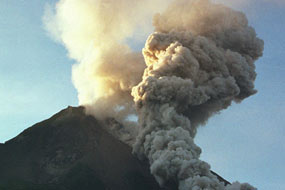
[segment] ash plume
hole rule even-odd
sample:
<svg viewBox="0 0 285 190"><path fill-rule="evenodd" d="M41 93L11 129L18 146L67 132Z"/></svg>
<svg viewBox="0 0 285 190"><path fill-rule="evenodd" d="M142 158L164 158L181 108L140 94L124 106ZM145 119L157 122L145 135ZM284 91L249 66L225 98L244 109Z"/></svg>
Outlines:
<svg viewBox="0 0 285 190"><path fill-rule="evenodd" d="M256 77L254 61L263 54L263 41L257 38L254 29L250 27L244 14L220 5L213 4L206 0L191 1L183 0L177 0L172 3L164 13L155 15L153 22L156 31L149 36L143 51L147 67L144 72L143 79L132 91L139 117L140 126L139 133L133 150L139 157L145 157L149 160L152 173L161 185L170 180L175 180L179 182L179 189L184 190L197 189L256 189L248 185L236 183L226 187L210 172L210 165L198 159L202 150L193 142L198 126L204 124L210 116L231 105L232 101L239 102L256 93L254 86L254 81Z"/></svg>
<svg viewBox="0 0 285 190"><path fill-rule="evenodd" d="M140 158L149 160L151 172L161 186L170 181L178 182L180 190L200 189L227 190L251 190L256 189L250 185L237 182L227 186L220 182L210 171L210 165L199 159L202 150L193 142L198 127L205 124L211 116L230 106L232 102L240 102L244 99L256 93L254 83L256 76L254 63L263 53L263 41L257 37L254 29L248 25L248 20L244 14L219 4L214 4L207 0L182 0L166 1L159 0L155 1L107 0L62 0L57 3L55 10L47 9L44 19L47 28L59 42L63 43L69 52L69 56L79 62L73 68L73 82L78 91L79 103L87 108L87 112L101 118L114 118L127 127L119 135L126 133L136 140L133 145L133 152ZM163 10L163 5L168 5L167 9L153 16L154 33L149 36L143 49L143 54L131 50L126 41L129 38L137 40L151 29L147 25L147 21L153 13ZM130 114L136 114L139 119L138 123L125 121ZM135 35L140 30L143 34Z"/></svg>

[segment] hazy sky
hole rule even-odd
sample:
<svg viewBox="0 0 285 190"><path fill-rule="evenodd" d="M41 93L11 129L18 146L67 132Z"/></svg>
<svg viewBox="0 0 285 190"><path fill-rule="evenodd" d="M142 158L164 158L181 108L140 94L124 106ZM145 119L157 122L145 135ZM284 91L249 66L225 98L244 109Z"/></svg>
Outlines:
<svg viewBox="0 0 285 190"><path fill-rule="evenodd" d="M234 5L245 12L252 26L256 29L258 36L265 41L265 47L264 56L256 62L258 76L256 82L257 94L245 100L240 104L236 104L211 119L205 127L200 128L195 142L203 148L202 158L212 165L212 169L229 181L238 180L242 182L248 182L262 190L274 189L275 190L285 190L285 84L284 67L283 63L285 59L285 5L284 1L251 0L247 2L234 0ZM46 3L54 3L54 0L0 0L0 138L0 142L5 142L33 124L49 117L69 105L77 105L77 94L71 82L71 65L75 62L66 56L67 52L62 46L52 41L43 28L42 17ZM133 43L133 48L138 49L142 48L144 44Z"/></svg>

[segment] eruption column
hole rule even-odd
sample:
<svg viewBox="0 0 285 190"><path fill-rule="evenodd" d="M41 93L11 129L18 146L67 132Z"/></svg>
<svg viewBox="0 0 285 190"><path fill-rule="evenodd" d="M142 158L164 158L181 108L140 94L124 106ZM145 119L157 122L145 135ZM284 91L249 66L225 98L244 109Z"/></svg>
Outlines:
<svg viewBox="0 0 285 190"><path fill-rule="evenodd" d="M92 114L99 119L114 118L125 126L132 139L136 138L133 151L141 158L147 158L151 166L151 171L161 186L170 181L176 181L179 185L180 190L198 190L203 189L224 190L250 190L254 188L247 184L234 183L230 186L225 186L211 173L209 164L200 160L201 149L194 142L197 127L206 123L209 117L223 109L227 108L233 102L240 102L244 99L256 93L254 83L256 76L254 63L263 53L263 41L257 37L254 29L248 25L247 19L244 14L221 5L211 3L207 0L174 0L162 14L156 14L153 19L155 32L149 36L142 53L133 52L126 42L130 38L138 40L137 31L148 31L147 23L148 17L162 8L171 0L60 0L56 5L55 10L47 9L44 19L46 27L53 36L67 48L70 57L79 62L72 68L72 79L77 90L80 104L86 106L88 114ZM139 118L139 129L135 128L133 124L127 124L126 119L130 114L137 114Z"/></svg>
<svg viewBox="0 0 285 190"><path fill-rule="evenodd" d="M250 27L244 14L220 5L213 4L206 0L189 1L185 0L178 0L173 2L165 12L154 17L155 32L148 37L143 53L147 67L144 72L143 79L137 86L132 89L132 93L139 116L140 129L133 151L141 158L147 157L151 166L151 171L161 186L170 180L179 181L179 189L188 190L211 189L215 190L232 189L256 189L247 184L234 183L230 186L225 186L211 173L209 164L199 159L201 150L193 141L198 126L205 123L210 116L231 105L232 101L240 102L251 95L255 94L254 83L256 76L254 62L263 52L263 41L257 38L254 29Z"/></svg>

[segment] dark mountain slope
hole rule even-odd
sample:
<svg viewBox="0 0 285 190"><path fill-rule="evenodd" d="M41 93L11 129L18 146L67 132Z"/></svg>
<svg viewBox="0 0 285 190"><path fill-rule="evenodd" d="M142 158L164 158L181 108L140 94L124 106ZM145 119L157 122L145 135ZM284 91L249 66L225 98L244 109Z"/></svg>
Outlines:
<svg viewBox="0 0 285 190"><path fill-rule="evenodd" d="M104 130L102 125L94 117L85 115L83 107L68 107L52 117L29 128L16 137L8 141L4 144L0 144L0 190L14 190L18 189L37 190L47 189L66 190L106 190L155 190L164 189L173 190L178 189L174 183L167 184L165 188L160 188L150 173L148 164L140 161L132 155L131 148L118 140Z"/></svg>

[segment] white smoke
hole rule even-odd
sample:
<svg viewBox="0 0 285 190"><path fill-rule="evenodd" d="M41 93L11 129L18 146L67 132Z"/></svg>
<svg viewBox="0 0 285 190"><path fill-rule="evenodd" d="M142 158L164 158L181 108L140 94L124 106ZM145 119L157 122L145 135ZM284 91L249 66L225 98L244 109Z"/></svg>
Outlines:
<svg viewBox="0 0 285 190"><path fill-rule="evenodd" d="M244 14L221 5L214 4L206 0L174 0L163 13L154 15L153 22L155 32L148 37L143 53L133 52L126 42L129 39L141 40L145 33L150 32L148 21L153 13L163 10L170 0L137 0L60 0L56 5L55 10L48 6L44 19L47 28L53 36L67 48L70 57L76 60L79 64L74 65L72 74L73 82L78 91L79 103L87 108L87 113L92 114L103 121L107 118L107 123L113 126L112 131L116 131L114 135L126 142L131 142L137 136L133 151L141 158L147 158L151 166L151 172L162 187L168 181L179 182L179 189L184 190L194 189L235 190L247 190L256 189L249 185L236 182L230 186L226 186L217 179L210 171L210 165L200 160L201 149L194 142L197 127L204 124L210 116L231 105L232 101L239 102L255 93L254 82L256 76L254 61L263 54L263 41L257 38L254 29L250 27ZM138 124L126 120L130 114L137 114L139 118ZM123 123L125 127L121 127L119 123Z"/></svg>
<svg viewBox="0 0 285 190"><path fill-rule="evenodd" d="M133 99L131 95L131 89L140 82L145 66L143 55L139 52L135 52L127 45L127 40L134 39L137 41L144 41L147 36L153 29L150 23L151 18L154 13L164 9L168 0L107 0L60 0L55 6L47 5L43 20L47 30L52 37L58 42L63 44L67 49L70 57L78 62L72 67L72 80L74 85L78 92L79 104L85 106L88 114L95 115L98 119L103 120L107 118L114 118L125 126L123 131L118 131L117 137L126 132L132 136L131 142L135 139L137 128L133 128L137 123L126 120L130 114L136 114ZM123 136L121 140L126 139Z"/></svg>
<svg viewBox="0 0 285 190"><path fill-rule="evenodd" d="M72 79L78 93L79 104L87 107L88 113L94 113L98 118L111 117L115 117L122 121L130 113L134 112L132 98L130 94L131 89L140 81L145 66L143 57L140 53L132 51L126 42L128 38L142 40L145 33L149 33L153 30L149 25L149 21L154 13L164 8L163 0L157 0L153 2L150 0L139 0L135 1L131 0L60 0L54 8L50 5L46 7L46 12L44 16L44 22L47 29L52 36L66 47L70 57L76 60L78 64L74 65L72 71ZM120 112L116 111L118 107L123 107Z"/></svg>

